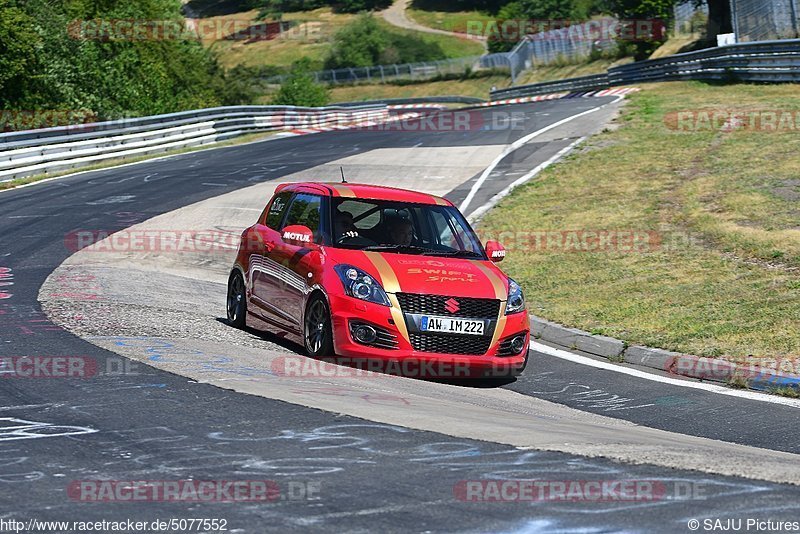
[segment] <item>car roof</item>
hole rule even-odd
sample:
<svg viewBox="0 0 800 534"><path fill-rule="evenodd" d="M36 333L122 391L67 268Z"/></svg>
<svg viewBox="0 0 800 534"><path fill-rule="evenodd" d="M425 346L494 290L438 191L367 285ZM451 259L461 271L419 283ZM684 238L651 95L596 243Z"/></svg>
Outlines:
<svg viewBox="0 0 800 534"><path fill-rule="evenodd" d="M385 200L422 204L453 206L451 202L443 198L434 195L398 188L367 184L343 183L302 182L282 184L276 188L276 193L284 191L301 192L332 197L355 198L373 200Z"/></svg>

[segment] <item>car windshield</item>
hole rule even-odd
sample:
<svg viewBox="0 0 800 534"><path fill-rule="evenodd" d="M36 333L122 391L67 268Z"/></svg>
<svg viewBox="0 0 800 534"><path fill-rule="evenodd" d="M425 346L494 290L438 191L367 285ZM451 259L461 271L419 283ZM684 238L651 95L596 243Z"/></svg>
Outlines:
<svg viewBox="0 0 800 534"><path fill-rule="evenodd" d="M476 259L486 259L481 243L459 211L450 206L416 204L401 202L346 198L334 200L332 208L333 220L333 247L360 250L439 256L452 256Z"/></svg>

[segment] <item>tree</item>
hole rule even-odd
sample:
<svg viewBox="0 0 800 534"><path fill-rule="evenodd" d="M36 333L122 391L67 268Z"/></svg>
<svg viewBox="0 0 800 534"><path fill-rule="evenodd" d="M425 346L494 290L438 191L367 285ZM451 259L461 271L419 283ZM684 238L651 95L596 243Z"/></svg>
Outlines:
<svg viewBox="0 0 800 534"><path fill-rule="evenodd" d="M35 73L40 67L37 57L36 51L39 40L34 27L34 19L28 16L24 11L12 5L6 0L0 0L0 109L6 108L10 103L22 100L35 82Z"/></svg>
<svg viewBox="0 0 800 534"><path fill-rule="evenodd" d="M500 8L497 16L499 24L503 21L523 21L530 22L535 30L540 24L543 31L551 27L550 21L579 22L587 20L590 16L600 12L599 0L573 0L569 1L557 0L513 0ZM522 37L520 34L517 39L510 39L503 36L501 30L500 35L491 35L489 39L489 52L501 52L511 50Z"/></svg>
<svg viewBox="0 0 800 534"><path fill-rule="evenodd" d="M666 22L672 21L675 5L682 0L604 0L607 10L622 19L660 19ZM707 24L706 39L711 43L715 43L717 34L732 32L730 4L729 0L708 0L709 15ZM656 45L661 43L646 40L634 43L637 51L635 59L645 59ZM697 8L702 4L702 0L693 0Z"/></svg>
<svg viewBox="0 0 800 534"><path fill-rule="evenodd" d="M361 15L354 21L342 28L334 37L334 43L330 53L325 62L325 68L330 69L365 67L398 63L411 63L444 59L446 54L437 42L426 40L411 33L397 33L386 29L369 13Z"/></svg>
<svg viewBox="0 0 800 534"><path fill-rule="evenodd" d="M305 58L294 63L291 71L287 78L283 83L271 104L278 105L289 105L296 106L317 107L327 105L329 98L328 90L323 86L315 82L314 78L310 73L310 61Z"/></svg>
<svg viewBox="0 0 800 534"><path fill-rule="evenodd" d="M348 24L336 33L330 54L325 63L326 68L331 69L354 67L366 67L378 64L381 55L390 43L388 32L381 27L371 14L362 14L354 21Z"/></svg>

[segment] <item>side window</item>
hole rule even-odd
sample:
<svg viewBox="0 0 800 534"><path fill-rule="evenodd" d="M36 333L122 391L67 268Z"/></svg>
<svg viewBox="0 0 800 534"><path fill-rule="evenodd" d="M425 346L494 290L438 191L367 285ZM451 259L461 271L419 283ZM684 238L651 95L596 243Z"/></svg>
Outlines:
<svg viewBox="0 0 800 534"><path fill-rule="evenodd" d="M360 200L344 200L339 204L337 209L339 213L349 213L353 218L354 222L353 224L357 230L369 230L374 228L381 222L381 215L380 210L376 209L378 205Z"/></svg>
<svg viewBox="0 0 800 534"><path fill-rule="evenodd" d="M459 249L460 247L457 239L447 218L443 213L436 211L432 211L431 214L436 234L435 238L438 242L438 243L452 248Z"/></svg>
<svg viewBox="0 0 800 534"><path fill-rule="evenodd" d="M275 197L270 207L266 217L265 225L274 230L278 230L278 227L282 219L291 194L290 192L283 192Z"/></svg>
<svg viewBox="0 0 800 534"><path fill-rule="evenodd" d="M315 242L321 242L321 230L320 226L322 197L314 195L306 194L296 194L291 203L287 217L283 227L294 225L304 225L313 231Z"/></svg>

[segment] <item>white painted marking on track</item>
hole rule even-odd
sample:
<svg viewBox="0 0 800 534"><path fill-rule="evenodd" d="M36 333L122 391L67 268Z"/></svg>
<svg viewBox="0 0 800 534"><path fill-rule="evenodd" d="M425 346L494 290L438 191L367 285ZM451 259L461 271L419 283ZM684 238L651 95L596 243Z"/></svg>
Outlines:
<svg viewBox="0 0 800 534"><path fill-rule="evenodd" d="M514 189L530 180L542 171L557 161L575 147L586 139L586 137L582 137L561 150L553 156L510 184L504 189L495 195L486 203L471 213L468 217L468 221L472 223L476 220L481 217Z"/></svg>
<svg viewBox="0 0 800 534"><path fill-rule="evenodd" d="M559 126L578 118L597 111L618 102L625 97L619 95L615 100L568 117L547 126L523 137L519 139L510 145L500 154L495 159L484 171L473 186L467 196L459 207L459 210L463 213L472 201L488 177L494 170L500 162L513 152L526 144L531 140L538 136Z"/></svg>
<svg viewBox="0 0 800 534"><path fill-rule="evenodd" d="M86 203L88 205L98 205L111 204L133 202L133 199L135 199L135 195L120 195L116 196L113 196Z"/></svg>
<svg viewBox="0 0 800 534"><path fill-rule="evenodd" d="M701 390L717 394L787 406L800 409L800 400L750 391L732 389L727 387L707 383L684 380L657 375L652 373L619 365L606 361L601 361L572 353L565 350L555 348L535 342L531 342L531 350L542 353L575 363L601 369L675 386Z"/></svg>

